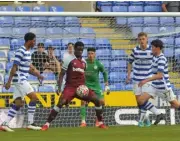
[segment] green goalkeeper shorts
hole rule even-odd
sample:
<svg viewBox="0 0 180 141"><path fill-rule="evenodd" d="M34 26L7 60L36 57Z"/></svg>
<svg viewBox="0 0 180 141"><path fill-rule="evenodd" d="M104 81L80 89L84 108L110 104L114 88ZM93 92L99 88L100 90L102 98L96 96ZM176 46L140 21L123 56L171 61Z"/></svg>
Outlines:
<svg viewBox="0 0 180 141"><path fill-rule="evenodd" d="M93 90L98 98L100 99L104 99L104 94L102 90Z"/></svg>

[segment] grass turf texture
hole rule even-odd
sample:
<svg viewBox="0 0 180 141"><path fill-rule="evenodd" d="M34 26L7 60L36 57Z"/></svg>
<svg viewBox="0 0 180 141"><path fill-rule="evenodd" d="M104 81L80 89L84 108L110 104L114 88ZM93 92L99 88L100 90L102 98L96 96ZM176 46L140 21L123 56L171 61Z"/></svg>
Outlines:
<svg viewBox="0 0 180 141"><path fill-rule="evenodd" d="M136 126L129 126L115 127L111 127L107 130L99 129L94 127L94 128L89 127L85 128L51 128L47 131L28 131L25 129L16 129L14 133L11 133L0 131L0 140L3 141L59 141L110 141L180 141L180 125L175 125L177 126L155 126L140 128Z"/></svg>

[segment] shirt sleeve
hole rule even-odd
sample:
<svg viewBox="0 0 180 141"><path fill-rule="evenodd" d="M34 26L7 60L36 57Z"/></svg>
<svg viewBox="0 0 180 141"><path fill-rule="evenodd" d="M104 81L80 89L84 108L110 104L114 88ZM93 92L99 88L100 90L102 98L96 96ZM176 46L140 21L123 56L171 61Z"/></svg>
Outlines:
<svg viewBox="0 0 180 141"><path fill-rule="evenodd" d="M62 69L67 70L70 63L74 58L75 57L70 55L68 56L64 56L63 58L63 62Z"/></svg>
<svg viewBox="0 0 180 141"><path fill-rule="evenodd" d="M24 56L24 52L21 50L17 50L16 54L15 52L15 57L14 64L19 65L22 60L23 56Z"/></svg>
<svg viewBox="0 0 180 141"><path fill-rule="evenodd" d="M133 48L132 52L129 57L129 63L131 63L131 65L134 61L134 50Z"/></svg>
<svg viewBox="0 0 180 141"><path fill-rule="evenodd" d="M159 59L158 62L158 72L164 72L165 67L166 63L166 60L164 59Z"/></svg>
<svg viewBox="0 0 180 141"><path fill-rule="evenodd" d="M99 63L99 69L100 71L103 75L104 81L107 82L108 80L108 76L107 72L104 67L104 66L100 61Z"/></svg>

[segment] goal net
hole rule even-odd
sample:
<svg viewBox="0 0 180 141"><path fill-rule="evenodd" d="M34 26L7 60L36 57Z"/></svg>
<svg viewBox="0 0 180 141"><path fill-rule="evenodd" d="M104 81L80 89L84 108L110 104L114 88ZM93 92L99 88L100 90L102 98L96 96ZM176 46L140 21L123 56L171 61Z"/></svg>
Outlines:
<svg viewBox="0 0 180 141"><path fill-rule="evenodd" d="M42 84L34 77L30 75L29 80L37 94L39 99L35 116L35 121L40 125L44 124L50 112L50 109L58 102L59 96L55 94L56 82L58 74L58 63L61 65L63 54L68 51L68 43L74 43L77 41L82 41L85 45L83 56L87 59L87 48L94 47L97 49L95 57L103 63L107 71L111 90L111 95L105 95L106 104L104 108L104 119L106 124L110 126L129 125L136 125L139 118L139 114L133 94L132 89L132 83L127 85L124 83L127 76L127 61L132 49L138 44L137 39L137 34L142 31L147 33L149 38L148 42L150 43L153 39L160 39L165 43L164 55L168 58L169 66L169 73L172 87L178 99L180 86L179 73L180 37L180 19L179 14L158 13L105 13L52 13L43 13L39 12L35 14L23 12L5 13L1 12L0 15L0 97L0 123L4 120L7 110L12 102L13 83L8 91L3 88L3 84L7 81L13 62L15 51L24 44L24 34L30 31L36 34L36 45L32 51L32 58L35 51L36 53L32 61L45 77L45 79ZM51 126L55 127L72 127L79 126L81 121L80 114L80 101L76 99L70 103L69 107L62 108L58 116ZM180 122L179 117L179 112L173 109L164 101L158 98L152 101L165 115L165 119L161 124L176 124ZM27 105L29 99L25 97L25 104L11 124L12 126L14 125L25 126L27 122ZM91 103L87 109L87 124L93 126L95 122L95 113L93 105ZM103 78L100 74L100 82L103 90L104 89ZM155 116L150 116L151 120L155 120ZM44 57L42 52L45 52L45 59ZM53 56L57 57L55 62ZM53 48L52 52L49 50Z"/></svg>

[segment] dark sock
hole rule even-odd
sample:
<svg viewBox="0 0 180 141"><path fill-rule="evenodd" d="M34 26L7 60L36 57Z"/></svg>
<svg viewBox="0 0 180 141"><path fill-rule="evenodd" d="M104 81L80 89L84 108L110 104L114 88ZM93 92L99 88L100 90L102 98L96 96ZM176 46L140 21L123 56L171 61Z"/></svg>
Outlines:
<svg viewBox="0 0 180 141"><path fill-rule="evenodd" d="M95 108L97 119L99 122L103 122L103 117L102 112L103 114L102 110L102 106L100 107L95 107Z"/></svg>
<svg viewBox="0 0 180 141"><path fill-rule="evenodd" d="M56 117L58 113L58 112L53 109L52 109L50 114L47 120L48 123L51 123Z"/></svg>

